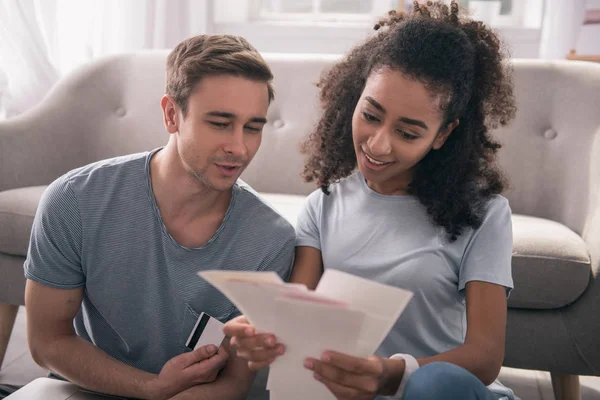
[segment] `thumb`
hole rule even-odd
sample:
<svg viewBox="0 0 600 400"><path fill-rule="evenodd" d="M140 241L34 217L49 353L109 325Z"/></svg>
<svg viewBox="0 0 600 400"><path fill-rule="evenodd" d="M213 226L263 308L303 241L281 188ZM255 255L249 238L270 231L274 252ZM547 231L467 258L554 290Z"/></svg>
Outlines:
<svg viewBox="0 0 600 400"><path fill-rule="evenodd" d="M185 353L179 356L181 358L180 362L182 363L182 367L186 368L194 364L209 358L213 356L217 351L216 346L212 345L208 345L199 348L191 352Z"/></svg>

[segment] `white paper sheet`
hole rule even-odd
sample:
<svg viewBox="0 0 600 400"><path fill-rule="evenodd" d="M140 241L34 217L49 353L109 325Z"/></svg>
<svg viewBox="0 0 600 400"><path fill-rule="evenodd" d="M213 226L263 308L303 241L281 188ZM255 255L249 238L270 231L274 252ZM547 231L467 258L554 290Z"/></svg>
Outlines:
<svg viewBox="0 0 600 400"><path fill-rule="evenodd" d="M361 354L356 356L369 357L374 353L386 337L412 297L412 292L373 281L333 269L326 269L315 291L333 298L349 302L350 306L365 313L366 319L360 337L362 344Z"/></svg>
<svg viewBox="0 0 600 400"><path fill-rule="evenodd" d="M308 357L319 358L326 349L360 357L369 357L376 351L412 297L410 292L368 280L336 270L327 269L314 293L301 285L285 284L275 272L206 271L197 273L227 296L259 331L273 333L278 341L286 345L286 352L271 365L267 385L272 400L334 400L333 396L323 384L315 380L312 372L304 368L304 360Z"/></svg>

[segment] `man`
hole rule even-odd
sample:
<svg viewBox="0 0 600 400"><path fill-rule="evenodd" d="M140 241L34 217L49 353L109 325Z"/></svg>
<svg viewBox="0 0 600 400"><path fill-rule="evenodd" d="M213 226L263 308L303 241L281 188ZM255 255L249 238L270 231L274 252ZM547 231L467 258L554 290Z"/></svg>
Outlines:
<svg viewBox="0 0 600 400"><path fill-rule="evenodd" d="M67 173L49 186L40 203L34 223L25 270L27 279L26 298L29 346L36 363L85 388L114 395L153 399L244 399L253 378L244 361L231 354L227 338L218 350L206 346L190 353L185 344L201 312L225 322L240 313L225 297L195 274L201 269L272 270L287 278L292 264L295 236L292 226L237 179L257 152L269 104L273 98L272 73L260 55L244 38L222 35L201 35L183 41L168 56L166 94L161 101L165 127L171 137L163 149L98 162Z"/></svg>

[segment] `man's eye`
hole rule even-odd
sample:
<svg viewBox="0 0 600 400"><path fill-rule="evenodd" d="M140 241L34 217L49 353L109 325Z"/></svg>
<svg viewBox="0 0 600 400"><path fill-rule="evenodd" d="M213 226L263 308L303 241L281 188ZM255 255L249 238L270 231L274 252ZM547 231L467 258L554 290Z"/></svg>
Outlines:
<svg viewBox="0 0 600 400"><path fill-rule="evenodd" d="M224 122L208 121L209 123L210 124L218 128L226 128L229 124L228 122Z"/></svg>
<svg viewBox="0 0 600 400"><path fill-rule="evenodd" d="M261 128L258 128L250 126L246 126L245 129L246 129L253 132L257 132L261 131Z"/></svg>

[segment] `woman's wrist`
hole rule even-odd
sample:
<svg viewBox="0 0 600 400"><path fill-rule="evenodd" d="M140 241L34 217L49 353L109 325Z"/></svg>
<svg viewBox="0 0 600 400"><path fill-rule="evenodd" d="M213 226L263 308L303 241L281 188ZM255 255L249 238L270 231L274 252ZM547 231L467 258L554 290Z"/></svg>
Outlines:
<svg viewBox="0 0 600 400"><path fill-rule="evenodd" d="M406 365L406 364L404 359L399 359L383 358L382 362L384 365L384 375L382 378L382 382L380 390L378 394L385 396L390 396L395 395L402 381Z"/></svg>
<svg viewBox="0 0 600 400"><path fill-rule="evenodd" d="M420 365L416 359L416 358L409 354L403 354L399 353L391 356L390 359L395 360L400 360L404 361L404 369L401 380L396 392L390 396L396 399L402 399L405 388L413 373L419 369Z"/></svg>

